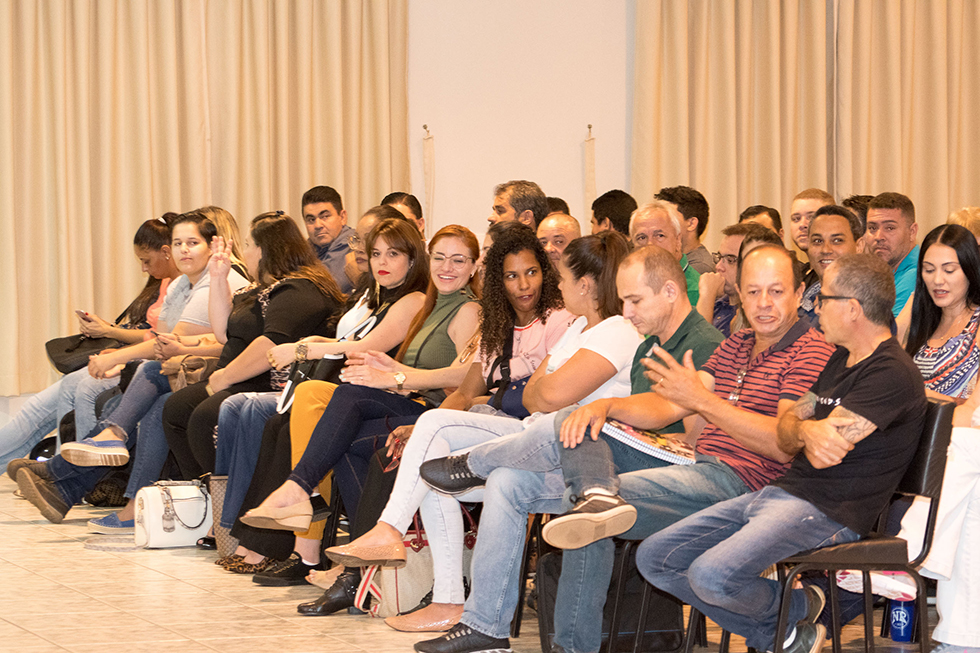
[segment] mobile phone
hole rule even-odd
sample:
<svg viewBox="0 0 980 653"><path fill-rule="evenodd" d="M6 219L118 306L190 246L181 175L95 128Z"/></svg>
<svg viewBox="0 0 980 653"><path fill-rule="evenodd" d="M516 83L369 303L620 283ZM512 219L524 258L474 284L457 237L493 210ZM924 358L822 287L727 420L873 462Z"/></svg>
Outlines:
<svg viewBox="0 0 980 653"><path fill-rule="evenodd" d="M81 319L85 321L91 321L90 313L79 309L75 310L77 316Z"/></svg>

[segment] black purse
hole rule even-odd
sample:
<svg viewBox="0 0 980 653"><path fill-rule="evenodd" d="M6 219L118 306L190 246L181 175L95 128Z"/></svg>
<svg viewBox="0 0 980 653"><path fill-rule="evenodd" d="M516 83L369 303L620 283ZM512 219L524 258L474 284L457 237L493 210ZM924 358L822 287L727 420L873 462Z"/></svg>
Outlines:
<svg viewBox="0 0 980 653"><path fill-rule="evenodd" d="M513 341L513 331L505 343L501 355L496 358L490 369L487 380L487 387L494 391L489 402L492 407L514 417L522 419L531 415L523 405L523 393L530 376L516 381L511 381L510 361L512 357ZM495 384L491 381L495 371L499 366L502 378Z"/></svg>
<svg viewBox="0 0 980 653"><path fill-rule="evenodd" d="M71 335L46 341L45 347L48 358L57 370L63 374L68 374L88 366L89 357L98 353L103 350L123 347L128 345L114 338L91 338L82 334ZM115 323L121 322L128 312L128 308L116 319Z"/></svg>

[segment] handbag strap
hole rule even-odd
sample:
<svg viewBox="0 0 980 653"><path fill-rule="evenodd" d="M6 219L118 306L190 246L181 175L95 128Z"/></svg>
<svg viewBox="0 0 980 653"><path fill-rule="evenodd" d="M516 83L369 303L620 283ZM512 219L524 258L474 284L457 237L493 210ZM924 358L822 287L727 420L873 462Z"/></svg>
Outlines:
<svg viewBox="0 0 980 653"><path fill-rule="evenodd" d="M193 526L189 526L181 519L174 506L174 502L168 486L161 486L164 497L164 520L165 524L164 529L167 530L166 523L168 514L178 523L184 528L188 530L195 530L201 527L207 519L208 513L207 507L209 500L209 496L206 488L202 485L198 485L198 488L202 493L205 503L205 508L200 522Z"/></svg>
<svg viewBox="0 0 980 653"><path fill-rule="evenodd" d="M499 364L501 374L501 378L498 384L490 402L493 407L498 410L502 410L503 397L510 383L511 378L510 361L512 357L513 343L513 329L511 329L505 342L501 355L497 357L490 371L487 382L488 388L491 387L491 380L494 372L494 368Z"/></svg>

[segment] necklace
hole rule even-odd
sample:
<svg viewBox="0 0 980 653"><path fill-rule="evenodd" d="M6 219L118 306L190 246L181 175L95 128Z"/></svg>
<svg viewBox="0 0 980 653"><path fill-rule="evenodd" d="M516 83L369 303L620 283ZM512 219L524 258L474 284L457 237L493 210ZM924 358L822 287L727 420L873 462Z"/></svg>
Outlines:
<svg viewBox="0 0 980 653"><path fill-rule="evenodd" d="M975 309L970 307L968 303L961 313L955 318L947 329L945 329L941 335L935 336L930 340L943 344L961 331L969 321L972 314ZM965 314L966 320L963 319Z"/></svg>

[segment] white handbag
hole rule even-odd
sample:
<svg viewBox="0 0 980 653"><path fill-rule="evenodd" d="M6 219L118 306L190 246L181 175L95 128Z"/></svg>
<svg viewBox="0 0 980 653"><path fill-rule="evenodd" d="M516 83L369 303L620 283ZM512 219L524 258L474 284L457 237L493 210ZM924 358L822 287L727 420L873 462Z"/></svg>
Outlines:
<svg viewBox="0 0 980 653"><path fill-rule="evenodd" d="M208 491L199 480L189 481L160 481L151 486L144 487L137 492L134 533L136 546L148 548L169 548L194 546L200 537L206 536L212 524L212 507Z"/></svg>

